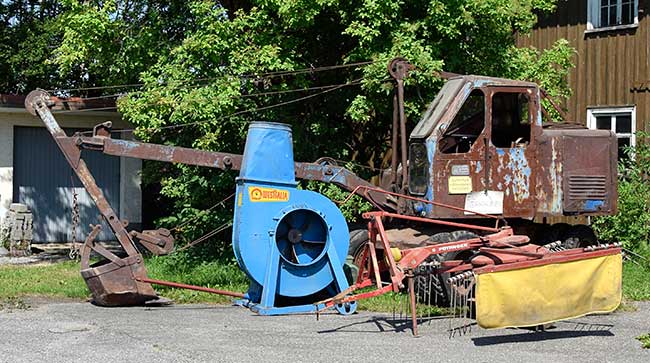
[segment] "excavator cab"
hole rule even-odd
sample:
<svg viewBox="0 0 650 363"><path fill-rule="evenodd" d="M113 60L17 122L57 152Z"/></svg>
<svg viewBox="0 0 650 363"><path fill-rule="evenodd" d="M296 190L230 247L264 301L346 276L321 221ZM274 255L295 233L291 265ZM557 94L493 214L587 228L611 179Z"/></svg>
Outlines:
<svg viewBox="0 0 650 363"><path fill-rule="evenodd" d="M531 219L537 215L557 215L610 213L615 207L616 157L611 147L613 134L582 128L547 130L542 123L541 92L535 83L480 76L458 76L448 80L410 135L409 154L409 194L433 201L481 213L500 215L507 218L522 218ZM423 216L441 218L461 218L474 217L470 212L416 202L412 206L415 213Z"/></svg>

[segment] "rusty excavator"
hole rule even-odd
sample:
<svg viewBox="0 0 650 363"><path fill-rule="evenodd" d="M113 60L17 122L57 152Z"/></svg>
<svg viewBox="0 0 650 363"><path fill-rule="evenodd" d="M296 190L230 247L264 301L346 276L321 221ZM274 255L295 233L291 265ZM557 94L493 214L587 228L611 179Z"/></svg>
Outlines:
<svg viewBox="0 0 650 363"><path fill-rule="evenodd" d="M396 57L387 67L396 84L392 133L392 160L390 168L382 172L380 185L374 185L326 158L314 163L294 161L290 126L271 122L251 122L243 155L153 144L111 138L111 123L98 124L90 135L79 133L68 136L59 126L50 109L49 93L38 90L28 94L25 108L42 120L124 250L124 254L114 254L94 241L102 227L95 225L82 246L81 273L98 306L135 305L158 298L151 284L194 289L235 297L237 303L261 314L316 313L332 307L342 314L354 313L358 300L392 292L406 292L410 298L413 332L417 333L417 304L444 304L485 328L533 326L587 314L613 311L621 303L621 244L600 244L589 227L545 224L550 217L608 215L616 212L617 190L617 138L611 131L589 130L575 124L542 122L548 115L541 102L544 98L562 112L536 83L480 76L441 74L447 81L407 138L404 105L404 79L413 68L408 61ZM238 264L251 281L246 294L149 279L139 247L159 256L173 251L174 239L169 230L130 231L109 204L80 154L83 149L111 155L240 171L236 184L232 245ZM368 228L351 231L337 205L319 193L297 188L297 179L333 183L373 204L374 211L363 214ZM91 265L91 251L103 258Z"/></svg>

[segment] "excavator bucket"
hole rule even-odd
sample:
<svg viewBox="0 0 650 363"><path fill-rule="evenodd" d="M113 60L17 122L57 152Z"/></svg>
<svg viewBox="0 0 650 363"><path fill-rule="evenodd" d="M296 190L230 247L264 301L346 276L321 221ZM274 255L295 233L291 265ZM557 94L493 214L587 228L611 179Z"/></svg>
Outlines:
<svg viewBox="0 0 650 363"><path fill-rule="evenodd" d="M549 258L521 263L494 266L475 270L476 288L476 319L479 326L490 329L499 328L535 326L596 313L607 313L616 309L621 302L622 256L619 248L597 251L568 254L552 254Z"/></svg>
<svg viewBox="0 0 650 363"><path fill-rule="evenodd" d="M81 274L92 294L94 304L102 306L124 306L141 305L148 301L158 299L157 295L150 284L139 281L141 279L146 277L146 272L141 255L135 255L113 261L105 260L99 263L86 268L82 268Z"/></svg>
<svg viewBox="0 0 650 363"><path fill-rule="evenodd" d="M95 239L101 230L101 225L95 225L81 248L81 274L92 295L94 303L101 306L124 306L141 305L148 301L158 299L158 297L150 284L142 281L147 276L142 255L138 254L122 257L115 255L100 244L96 243ZM90 265L91 251L104 258L98 262Z"/></svg>

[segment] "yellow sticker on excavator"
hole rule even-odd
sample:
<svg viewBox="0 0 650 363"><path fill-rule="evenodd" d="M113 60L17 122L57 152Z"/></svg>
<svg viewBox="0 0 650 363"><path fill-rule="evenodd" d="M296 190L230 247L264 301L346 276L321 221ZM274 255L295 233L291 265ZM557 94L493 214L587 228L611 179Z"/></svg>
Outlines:
<svg viewBox="0 0 650 363"><path fill-rule="evenodd" d="M470 176L449 176L448 181L448 194L467 194L472 192L472 180Z"/></svg>
<svg viewBox="0 0 650 363"><path fill-rule="evenodd" d="M622 255L618 254L560 263L556 263L513 270L486 273L477 275L476 298L476 318L479 325L484 328L497 328L535 326L561 320L570 319L593 313L606 313L615 310L621 302L622 292Z"/></svg>
<svg viewBox="0 0 650 363"><path fill-rule="evenodd" d="M253 186L249 186L248 189L249 198L251 202L285 202L289 200L289 191L287 190L272 188L268 188Z"/></svg>

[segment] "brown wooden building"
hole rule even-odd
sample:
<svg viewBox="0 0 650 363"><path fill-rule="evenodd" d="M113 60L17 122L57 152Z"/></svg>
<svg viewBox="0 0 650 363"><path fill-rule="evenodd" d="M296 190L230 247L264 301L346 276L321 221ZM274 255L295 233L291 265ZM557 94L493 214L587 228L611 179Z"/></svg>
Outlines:
<svg viewBox="0 0 650 363"><path fill-rule="evenodd" d="M556 13L548 15L540 15L538 24L530 34L519 36L517 40L519 46L533 46L539 49L550 48L556 40L563 38L568 40L570 44L577 52L574 58L575 67L570 73L569 84L573 92L567 104L569 116L572 120L586 124L589 128L610 129L618 133L619 146L636 144L634 132L639 131L650 132L650 18L650 0L558 0Z"/></svg>

